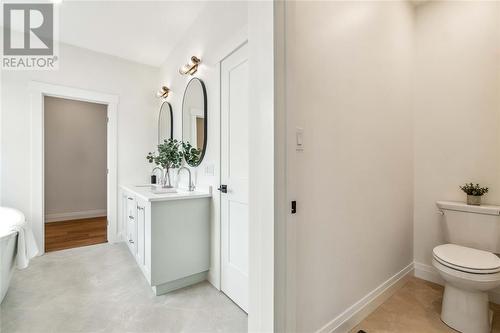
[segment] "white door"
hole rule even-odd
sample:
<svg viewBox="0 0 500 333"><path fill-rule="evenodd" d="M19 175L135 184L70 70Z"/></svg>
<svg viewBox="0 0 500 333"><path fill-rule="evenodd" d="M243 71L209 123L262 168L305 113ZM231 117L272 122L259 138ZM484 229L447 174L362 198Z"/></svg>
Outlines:
<svg viewBox="0 0 500 333"><path fill-rule="evenodd" d="M227 192L221 190L221 248L222 254L221 285L222 291L244 310L248 313L248 278L249 256L248 251L249 237L248 214L249 216L248 195L249 172L248 105L249 86L248 81L248 67L247 46L246 44L221 62L221 189L226 184Z"/></svg>

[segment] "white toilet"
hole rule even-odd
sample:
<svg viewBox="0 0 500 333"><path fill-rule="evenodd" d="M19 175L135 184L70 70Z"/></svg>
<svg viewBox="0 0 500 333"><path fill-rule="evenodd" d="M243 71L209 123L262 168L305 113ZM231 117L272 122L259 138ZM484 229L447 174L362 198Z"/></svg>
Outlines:
<svg viewBox="0 0 500 333"><path fill-rule="evenodd" d="M440 245L433 249L433 264L445 282L441 316L442 321L455 330L465 333L485 333L491 331L492 312L489 310L488 291L500 285L500 259L497 255L500 251L500 206L471 206L464 203L439 201L437 205L443 215L445 238L448 244Z"/></svg>

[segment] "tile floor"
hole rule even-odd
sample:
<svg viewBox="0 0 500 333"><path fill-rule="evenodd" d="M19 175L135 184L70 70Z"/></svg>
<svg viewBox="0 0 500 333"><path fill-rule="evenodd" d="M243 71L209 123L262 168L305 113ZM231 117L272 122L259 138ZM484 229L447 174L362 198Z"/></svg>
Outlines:
<svg viewBox="0 0 500 333"><path fill-rule="evenodd" d="M23 332L30 333L111 332L224 332L236 333L247 331L247 315L229 299L206 282L158 297L154 296L124 244L102 244L54 252L35 259L28 269L16 272L5 300L0 306L0 333ZM440 321L440 313L443 288L436 284L411 277L406 284L350 332L362 330L368 333L389 332L422 333L455 332ZM492 332L500 332L500 306L491 304L495 314Z"/></svg>
<svg viewBox="0 0 500 333"><path fill-rule="evenodd" d="M32 261L29 268L15 273L8 292L0 308L0 333L24 332L37 333L108 332L247 332L247 315L228 298L206 282L161 296L155 297L133 258L124 244L101 244L91 246L49 253Z"/></svg>
<svg viewBox="0 0 500 333"><path fill-rule="evenodd" d="M416 278L410 278L408 282L364 320L350 332L357 332L362 329L367 333L393 332L420 333L457 332L444 324L440 319L441 304L443 291L443 287L439 285ZM495 313L492 332L500 332L500 305L490 304Z"/></svg>

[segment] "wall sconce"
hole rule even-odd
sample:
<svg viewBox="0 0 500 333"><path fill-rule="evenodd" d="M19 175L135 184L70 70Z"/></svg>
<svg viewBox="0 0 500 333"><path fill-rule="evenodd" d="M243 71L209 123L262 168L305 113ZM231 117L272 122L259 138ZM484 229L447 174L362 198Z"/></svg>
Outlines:
<svg viewBox="0 0 500 333"><path fill-rule="evenodd" d="M192 56L190 62L179 69L179 73L182 75L192 75L197 72L198 66L202 60L195 56Z"/></svg>
<svg viewBox="0 0 500 333"><path fill-rule="evenodd" d="M156 95L157 95L158 98L167 98L169 94L170 90L168 87L164 86L162 86L160 90L161 91L158 91Z"/></svg>

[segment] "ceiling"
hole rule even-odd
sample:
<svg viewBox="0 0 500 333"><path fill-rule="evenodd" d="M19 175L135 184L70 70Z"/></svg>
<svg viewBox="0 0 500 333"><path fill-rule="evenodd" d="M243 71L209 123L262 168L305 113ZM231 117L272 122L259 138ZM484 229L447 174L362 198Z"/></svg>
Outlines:
<svg viewBox="0 0 500 333"><path fill-rule="evenodd" d="M206 5L206 1L63 1L55 5L59 7L59 40L65 43L103 53L154 66L160 66L196 19Z"/></svg>

